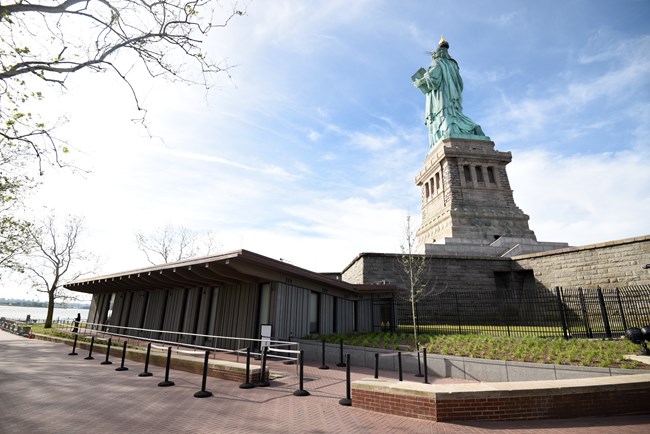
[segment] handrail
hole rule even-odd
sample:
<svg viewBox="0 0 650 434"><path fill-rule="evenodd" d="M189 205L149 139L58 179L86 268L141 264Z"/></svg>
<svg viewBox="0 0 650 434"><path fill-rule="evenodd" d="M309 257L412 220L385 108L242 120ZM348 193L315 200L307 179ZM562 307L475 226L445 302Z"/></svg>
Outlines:
<svg viewBox="0 0 650 434"><path fill-rule="evenodd" d="M249 343L257 343L260 352L250 352L255 355L261 355L261 350L265 346L269 347L267 352L274 353L271 357L278 359L283 359L297 361L300 353L300 344L296 342L277 340L266 338L262 339L213 335L140 328L126 326L79 321L78 325L74 319L56 323L57 328L71 329L74 334L90 335L94 332L127 339L135 339L165 345L165 347L173 346L177 348L177 352L188 353L180 349L181 347L205 350L216 352L234 353L238 356L246 352L239 344L242 341ZM234 341L236 349L224 348L213 346L193 344L181 341L181 337L189 337L195 342L197 338L204 338L214 343L218 340ZM161 335L177 336L177 341L151 337L153 333ZM130 335L122 332L129 331L135 333ZM141 335L149 333L149 338ZM151 346L155 348L161 347Z"/></svg>

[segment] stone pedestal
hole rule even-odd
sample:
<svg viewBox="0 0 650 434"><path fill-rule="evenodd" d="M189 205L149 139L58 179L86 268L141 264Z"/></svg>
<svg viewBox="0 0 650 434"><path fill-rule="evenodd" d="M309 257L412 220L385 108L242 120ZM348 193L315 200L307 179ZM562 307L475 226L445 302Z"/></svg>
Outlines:
<svg viewBox="0 0 650 434"><path fill-rule="evenodd" d="M422 223L416 234L421 253L451 255L502 256L509 257L521 254L547 251L567 247L566 243L538 242L528 223L529 217L515 203L505 166L512 160L511 152L495 151L493 141L458 138L448 138L440 141L427 155L423 169L416 178L416 184L422 188Z"/></svg>
<svg viewBox="0 0 650 434"><path fill-rule="evenodd" d="M512 159L511 153L495 151L493 141L452 138L441 140L427 155L423 169L416 178L416 184L422 188L422 223L416 234L421 245L445 243L445 239L459 239L472 240L473 244L488 245L502 237L524 239L536 241L535 233L528 226L529 216L516 206L506 170L506 166Z"/></svg>

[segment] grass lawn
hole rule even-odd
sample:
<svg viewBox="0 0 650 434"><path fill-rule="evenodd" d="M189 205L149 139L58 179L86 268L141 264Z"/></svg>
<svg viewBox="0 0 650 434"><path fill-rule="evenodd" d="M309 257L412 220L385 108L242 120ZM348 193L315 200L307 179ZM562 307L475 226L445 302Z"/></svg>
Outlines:
<svg viewBox="0 0 650 434"><path fill-rule="evenodd" d="M53 328L44 328L44 323L38 323L33 325L31 331L38 334L43 335L48 335L57 337L70 339L74 339L74 335L70 332L61 330L57 328L57 324L53 324ZM79 333L78 342L90 342L91 338L88 336L83 336ZM95 338L95 344L107 344L107 338ZM80 327L83 327L84 323L80 323Z"/></svg>
<svg viewBox="0 0 650 434"><path fill-rule="evenodd" d="M600 340L578 339L565 340L560 338L518 337L497 337L482 335L437 335L419 334L420 344L426 347L428 353L489 359L555 364L598 367L650 369L650 366L634 361L624 359L623 356L629 354L638 354L640 347L625 339ZM341 338L345 344L351 345L396 350L412 350L412 335L392 333L368 333L358 334L311 336L306 338L321 340L331 343L339 343Z"/></svg>

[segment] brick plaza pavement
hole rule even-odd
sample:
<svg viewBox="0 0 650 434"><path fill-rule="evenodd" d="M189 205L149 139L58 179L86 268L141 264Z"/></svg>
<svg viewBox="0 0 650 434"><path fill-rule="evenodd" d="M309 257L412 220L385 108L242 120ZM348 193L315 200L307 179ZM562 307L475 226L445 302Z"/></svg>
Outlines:
<svg viewBox="0 0 650 434"><path fill-rule="evenodd" d="M479 422L437 423L381 414L339 405L338 400L345 396L345 368L318 369L314 366L305 366L305 387L312 395L307 397L294 397L293 392L299 387L294 367L272 366L272 370L285 369L286 376L273 381L268 388L240 389L237 383L211 378L207 379L207 389L215 395L201 400L192 395L201 388L201 376L172 370L169 377L177 385L166 388L156 386L164 378L164 368L152 367L153 377L137 377L143 369L143 364L127 361L128 372L115 372L120 361L112 357L113 365L100 365L103 355L95 353L95 360L87 361L83 352L76 356L67 356L72 347L62 344L26 339L0 331L0 433L218 433L491 433L497 431L507 433L650 433L650 416L638 416L514 422ZM353 379L373 375L368 370L354 373Z"/></svg>

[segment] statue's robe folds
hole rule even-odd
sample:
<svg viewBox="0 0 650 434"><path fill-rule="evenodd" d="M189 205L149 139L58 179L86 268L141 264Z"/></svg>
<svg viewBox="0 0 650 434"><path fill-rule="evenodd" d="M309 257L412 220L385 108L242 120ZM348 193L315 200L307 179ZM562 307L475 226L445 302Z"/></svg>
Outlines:
<svg viewBox="0 0 650 434"><path fill-rule="evenodd" d="M441 139L452 137L486 138L480 126L462 113L462 97L463 83L457 63L452 59L434 58L431 65L426 72L420 74L416 73L413 80L415 85L426 95L425 123L429 129L429 139L431 148Z"/></svg>

